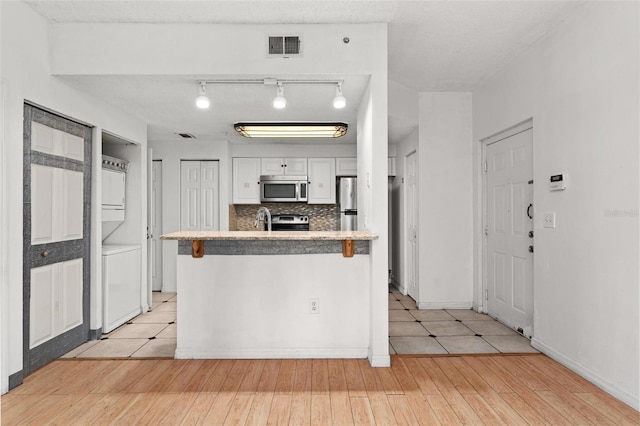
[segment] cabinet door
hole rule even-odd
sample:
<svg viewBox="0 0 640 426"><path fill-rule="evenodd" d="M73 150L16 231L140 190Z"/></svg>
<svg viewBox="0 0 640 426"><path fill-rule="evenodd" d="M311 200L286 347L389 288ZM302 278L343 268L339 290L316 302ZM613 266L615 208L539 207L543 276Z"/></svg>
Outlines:
<svg viewBox="0 0 640 426"><path fill-rule="evenodd" d="M233 204L260 204L260 193L259 182L261 171L261 158L233 158Z"/></svg>
<svg viewBox="0 0 640 426"><path fill-rule="evenodd" d="M309 191L308 204L335 204L336 200L336 183L335 162L335 158L309 158L308 163Z"/></svg>
<svg viewBox="0 0 640 426"><path fill-rule="evenodd" d="M357 158L353 157L346 158L336 158L336 176L357 176Z"/></svg>
<svg viewBox="0 0 640 426"><path fill-rule="evenodd" d="M299 176L307 176L307 158L285 158L284 163L285 167L284 167L286 175Z"/></svg>
<svg viewBox="0 0 640 426"><path fill-rule="evenodd" d="M285 171L284 162L282 158L261 158L261 175L284 175Z"/></svg>

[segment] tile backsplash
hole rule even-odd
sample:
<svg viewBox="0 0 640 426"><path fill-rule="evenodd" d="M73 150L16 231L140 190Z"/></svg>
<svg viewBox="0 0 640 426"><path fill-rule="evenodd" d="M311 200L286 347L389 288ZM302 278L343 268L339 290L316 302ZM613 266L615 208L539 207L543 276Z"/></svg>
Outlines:
<svg viewBox="0 0 640 426"><path fill-rule="evenodd" d="M272 214L300 214L310 216L310 231L332 231L339 230L339 212L337 204L316 204L294 203L265 203L254 205L229 205L229 229L232 231L250 231L255 230L254 226L256 213L260 207L265 207L269 209Z"/></svg>

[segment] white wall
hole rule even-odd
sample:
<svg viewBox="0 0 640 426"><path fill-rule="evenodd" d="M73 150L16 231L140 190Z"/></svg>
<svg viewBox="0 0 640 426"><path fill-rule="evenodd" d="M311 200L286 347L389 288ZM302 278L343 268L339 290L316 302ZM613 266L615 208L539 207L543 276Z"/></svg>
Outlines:
<svg viewBox="0 0 640 426"><path fill-rule="evenodd" d="M415 129L411 134L399 143L395 144L396 158L396 167L397 173L395 178L392 182L393 201L392 208L392 215L393 219L392 228L392 269L393 278L401 291L406 293L407 289L407 277L405 253L406 236L405 221L406 213L405 209L406 167L406 157L413 152L418 150L419 130Z"/></svg>
<svg viewBox="0 0 640 426"><path fill-rule="evenodd" d="M473 197L472 174L472 149L471 144L472 128L471 93L419 93L419 213L418 234L420 275L418 308L422 309L433 308L471 308L473 293L473 224L472 203Z"/></svg>
<svg viewBox="0 0 640 426"><path fill-rule="evenodd" d="M180 230L180 160L219 160L220 201L219 206L220 230L228 230L229 213L228 206L231 199L231 188L229 184L231 173L231 166L228 142L197 140L184 142L166 141L154 141L149 144L152 150L153 160L162 160L162 233L168 233ZM177 289L177 278L176 265L178 249L177 241L162 241L163 278L162 291L174 293Z"/></svg>
<svg viewBox="0 0 640 426"><path fill-rule="evenodd" d="M2 136L2 168L3 220L6 225L0 237L3 247L12 247L12 250L2 250L2 264L3 272L0 276L0 293L2 297L2 348L0 390L6 392L8 385L8 376L22 369L22 243L22 180L14 178L22 175L23 151L23 102L27 100L50 109L101 128L105 128L142 144L146 144L146 126L136 119L112 107L67 86L51 75L49 65L49 24L22 2L0 2L1 17L2 95L2 115L0 119L4 125ZM93 275L95 271L92 268L92 285L101 279ZM94 149L99 149L100 138L94 142ZM93 253L92 262L100 255ZM96 328L92 318L91 328ZM96 210L95 200L92 209Z"/></svg>
<svg viewBox="0 0 640 426"><path fill-rule="evenodd" d="M533 345L637 409L639 405L639 367L640 353L638 212L639 188L639 6L637 2L591 2L581 8L553 33L535 45L516 61L497 74L473 94L475 188L480 186L480 139L533 117L534 207L534 330ZM479 191L475 201L475 261L481 265L481 199ZM549 192L548 176L564 172L568 177L567 189L562 192ZM548 230L542 227L541 212L556 212L557 228ZM482 285L476 276L476 289Z"/></svg>

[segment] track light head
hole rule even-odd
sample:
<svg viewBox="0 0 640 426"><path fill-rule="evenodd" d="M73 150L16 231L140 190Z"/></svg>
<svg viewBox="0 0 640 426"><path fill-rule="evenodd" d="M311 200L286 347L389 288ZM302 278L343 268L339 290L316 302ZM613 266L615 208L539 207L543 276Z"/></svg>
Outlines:
<svg viewBox="0 0 640 426"><path fill-rule="evenodd" d="M342 83L338 81L335 91L335 96L333 100L333 107L337 109L341 109L345 107L346 105L346 100L342 92Z"/></svg>
<svg viewBox="0 0 640 426"><path fill-rule="evenodd" d="M196 99L196 106L201 109L208 109L210 106L210 99L207 97L206 92L206 83L204 82L199 82L198 95Z"/></svg>
<svg viewBox="0 0 640 426"><path fill-rule="evenodd" d="M278 82L277 85L277 91L276 96L273 100L273 106L277 109L283 109L286 107L287 103L286 99L284 96L284 91L282 83Z"/></svg>

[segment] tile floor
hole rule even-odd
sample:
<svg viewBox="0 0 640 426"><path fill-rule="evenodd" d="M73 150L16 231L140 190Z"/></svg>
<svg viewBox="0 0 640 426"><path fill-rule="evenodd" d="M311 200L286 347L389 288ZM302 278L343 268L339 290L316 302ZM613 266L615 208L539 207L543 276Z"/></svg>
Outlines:
<svg viewBox="0 0 640 426"><path fill-rule="evenodd" d="M153 305L150 311L136 317L124 325L104 335L101 340L89 341L63 356L63 358L142 358L169 357L173 358L176 346L176 293L165 293L155 292L152 294L153 300Z"/></svg>
<svg viewBox="0 0 640 426"><path fill-rule="evenodd" d="M448 354L505 353L524 353L537 352L530 344L529 340L485 314L480 314L472 310L417 310L416 303L411 297L403 295L395 287L390 287L389 294L389 336L391 354Z"/></svg>
<svg viewBox="0 0 640 426"><path fill-rule="evenodd" d="M389 295L389 345L391 354L446 354L501 353L519 353L538 352L530 345L529 340L484 314L479 314L471 310L417 310L415 301L408 296L403 295L396 289L390 286ZM88 342L63 356L63 358L82 358L173 357L176 346L176 293L153 293L153 310L132 319L128 323L105 335L101 340Z"/></svg>

